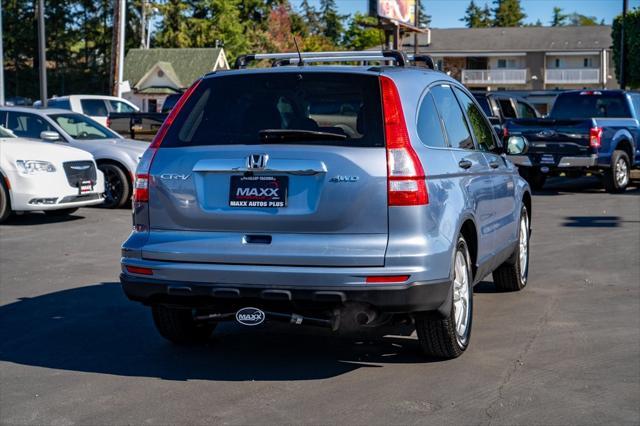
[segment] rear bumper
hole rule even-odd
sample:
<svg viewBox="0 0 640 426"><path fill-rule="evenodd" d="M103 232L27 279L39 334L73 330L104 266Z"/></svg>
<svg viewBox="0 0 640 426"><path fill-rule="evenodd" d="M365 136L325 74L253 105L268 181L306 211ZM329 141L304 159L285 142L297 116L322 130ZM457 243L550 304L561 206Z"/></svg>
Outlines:
<svg viewBox="0 0 640 426"><path fill-rule="evenodd" d="M182 282L163 280L121 273L120 279L125 294L131 300L147 304L164 303L190 307L217 305L232 309L247 306L267 306L275 304L281 305L300 306L311 309L342 306L347 303L362 303L370 305L383 312L398 313L408 313L422 311L436 311L445 316L451 311L451 282L414 282L398 285L381 285L377 284L342 286L310 286L302 284L293 286L289 285L218 284L195 282Z"/></svg>
<svg viewBox="0 0 640 426"><path fill-rule="evenodd" d="M547 167L551 169L589 168L598 166L598 158L596 155L575 157L571 156L567 156L555 157L559 160L552 162L542 162L530 156L524 155L514 155L508 157L516 166L531 167Z"/></svg>

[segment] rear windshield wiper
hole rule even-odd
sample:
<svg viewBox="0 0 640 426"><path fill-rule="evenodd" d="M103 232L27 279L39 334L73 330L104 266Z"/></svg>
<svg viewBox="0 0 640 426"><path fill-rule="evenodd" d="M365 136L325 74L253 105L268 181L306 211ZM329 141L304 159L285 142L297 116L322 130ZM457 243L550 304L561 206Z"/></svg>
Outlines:
<svg viewBox="0 0 640 426"><path fill-rule="evenodd" d="M268 142L291 140L325 140L329 139L334 140L343 140L347 139L347 135L321 131L314 131L298 129L263 129L258 132L261 140Z"/></svg>

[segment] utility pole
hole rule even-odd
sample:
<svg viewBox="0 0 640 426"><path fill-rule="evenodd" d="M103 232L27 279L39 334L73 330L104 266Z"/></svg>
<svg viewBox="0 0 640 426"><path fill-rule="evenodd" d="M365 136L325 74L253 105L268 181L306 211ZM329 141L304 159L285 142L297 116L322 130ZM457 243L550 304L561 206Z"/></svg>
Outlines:
<svg viewBox="0 0 640 426"><path fill-rule="evenodd" d="M114 24L112 44L112 53L111 82L111 92L113 96L121 97L122 89L124 51L126 4L125 0L116 0L114 10Z"/></svg>
<svg viewBox="0 0 640 426"><path fill-rule="evenodd" d="M44 16L44 0L38 0L38 40L39 62L39 74L40 94L40 98L43 108L47 108L47 88L46 65L45 29Z"/></svg>
<svg viewBox="0 0 640 426"><path fill-rule="evenodd" d="M2 19L2 3L0 0L0 58L2 66L0 69L0 106L4 106L5 102L5 95L4 74L4 66L5 60L4 62L3 42Z"/></svg>
<svg viewBox="0 0 640 426"><path fill-rule="evenodd" d="M620 62L619 66L620 70L620 85L622 90L626 90L625 61L625 54L626 56L625 43L626 40L625 35L625 24L626 16L628 8L628 0L623 0L623 10L621 23L620 40Z"/></svg>

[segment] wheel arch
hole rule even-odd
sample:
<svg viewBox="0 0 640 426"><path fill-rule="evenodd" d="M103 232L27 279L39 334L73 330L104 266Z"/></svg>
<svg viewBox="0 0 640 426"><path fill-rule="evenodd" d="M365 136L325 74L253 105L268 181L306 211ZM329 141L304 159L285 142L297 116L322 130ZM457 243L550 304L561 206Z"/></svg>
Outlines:
<svg viewBox="0 0 640 426"><path fill-rule="evenodd" d="M110 158L101 158L95 160L98 167L101 165L106 164L110 164L116 166L120 168L126 173L129 178L130 182L133 183L133 174L131 170L122 162L116 159Z"/></svg>
<svg viewBox="0 0 640 426"><path fill-rule="evenodd" d="M459 235L462 235L465 239L467 246L469 250L469 254L471 258L473 279L475 280L476 275L478 267L477 260L478 262L478 236L477 227L475 221L470 216L463 219L459 229Z"/></svg>
<svg viewBox="0 0 640 426"><path fill-rule="evenodd" d="M634 162L634 148L632 143L630 139L626 137L621 137L616 143L614 147L614 150L622 150L628 155L630 163L633 164Z"/></svg>

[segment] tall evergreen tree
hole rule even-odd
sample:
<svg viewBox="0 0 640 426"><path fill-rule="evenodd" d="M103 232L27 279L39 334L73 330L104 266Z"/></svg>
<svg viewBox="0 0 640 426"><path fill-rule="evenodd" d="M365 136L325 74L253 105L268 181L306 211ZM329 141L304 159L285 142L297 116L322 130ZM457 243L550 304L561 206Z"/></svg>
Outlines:
<svg viewBox="0 0 640 426"><path fill-rule="evenodd" d="M313 35L318 35L322 33L322 27L320 21L320 13L313 6L309 4L308 0L303 0L300 6L301 15L307 26L309 33Z"/></svg>
<svg viewBox="0 0 640 426"><path fill-rule="evenodd" d="M485 2L485 6L482 9L476 4L474 0L471 0L465 12L465 16L459 20L463 21L468 28L474 28L491 27L491 18L489 6Z"/></svg>
<svg viewBox="0 0 640 426"><path fill-rule="evenodd" d="M432 16L426 13L424 6L423 0L416 0L418 3L418 25L416 25L420 28L427 28L431 25Z"/></svg>
<svg viewBox="0 0 640 426"><path fill-rule="evenodd" d="M562 13L562 8L558 7L554 7L553 10L553 17L551 22L550 23L552 27L562 26L566 24L566 22L568 15Z"/></svg>
<svg viewBox="0 0 640 426"><path fill-rule="evenodd" d="M526 15L523 11L519 0L494 0L494 20L493 25L496 27L516 27L521 26Z"/></svg>
<svg viewBox="0 0 640 426"><path fill-rule="evenodd" d="M323 31L324 36L335 44L338 44L341 40L344 29L343 21L346 17L339 14L337 9L336 0L320 0L320 14Z"/></svg>

